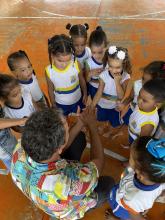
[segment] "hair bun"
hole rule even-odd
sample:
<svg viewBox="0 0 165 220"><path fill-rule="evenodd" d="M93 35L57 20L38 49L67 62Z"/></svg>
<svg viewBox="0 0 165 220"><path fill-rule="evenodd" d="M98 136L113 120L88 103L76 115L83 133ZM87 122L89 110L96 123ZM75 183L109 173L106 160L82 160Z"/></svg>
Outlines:
<svg viewBox="0 0 165 220"><path fill-rule="evenodd" d="M96 29L98 31L103 31L102 27L101 26L97 26Z"/></svg>
<svg viewBox="0 0 165 220"><path fill-rule="evenodd" d="M84 23L84 25L87 31L89 29L89 25L86 23Z"/></svg>
<svg viewBox="0 0 165 220"><path fill-rule="evenodd" d="M66 26L66 29L69 30L70 30L72 26L69 22Z"/></svg>

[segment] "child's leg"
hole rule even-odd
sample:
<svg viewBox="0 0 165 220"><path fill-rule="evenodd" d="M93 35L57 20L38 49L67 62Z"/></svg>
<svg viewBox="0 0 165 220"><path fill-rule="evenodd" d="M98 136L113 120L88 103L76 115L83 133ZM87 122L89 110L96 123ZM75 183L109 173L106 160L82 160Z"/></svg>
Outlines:
<svg viewBox="0 0 165 220"><path fill-rule="evenodd" d="M106 220L118 220L121 219L116 217L112 214L112 210L111 209L107 209L105 212L105 216Z"/></svg>
<svg viewBox="0 0 165 220"><path fill-rule="evenodd" d="M118 136L123 135L123 132L119 130L121 129L123 123L120 117L120 112L119 112L114 109L107 109L107 118L111 125L111 129L110 130L112 131L108 131L108 132L104 134L104 137L112 137L113 139L117 137Z"/></svg>

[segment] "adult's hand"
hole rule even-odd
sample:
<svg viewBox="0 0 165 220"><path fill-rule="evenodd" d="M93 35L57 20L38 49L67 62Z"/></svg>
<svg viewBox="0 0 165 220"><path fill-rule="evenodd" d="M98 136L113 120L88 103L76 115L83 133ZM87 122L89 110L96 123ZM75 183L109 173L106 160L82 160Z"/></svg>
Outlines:
<svg viewBox="0 0 165 220"><path fill-rule="evenodd" d="M96 126L97 121L96 118L96 108L92 108L91 106L87 106L84 110L80 115L80 119L84 124L85 126L90 127Z"/></svg>

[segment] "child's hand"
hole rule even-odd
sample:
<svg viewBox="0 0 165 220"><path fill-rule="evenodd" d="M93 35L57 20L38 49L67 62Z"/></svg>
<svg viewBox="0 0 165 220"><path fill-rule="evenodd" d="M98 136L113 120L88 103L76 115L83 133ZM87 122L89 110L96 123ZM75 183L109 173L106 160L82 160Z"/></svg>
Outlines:
<svg viewBox="0 0 165 220"><path fill-rule="evenodd" d="M125 104L120 101L117 101L116 109L117 111L121 111L127 106Z"/></svg>
<svg viewBox="0 0 165 220"><path fill-rule="evenodd" d="M89 126L93 126L97 124L96 115L96 110L95 108L91 108L91 106L87 106L89 107L85 108L83 112L81 113L80 118L84 124L85 125L91 127Z"/></svg>
<svg viewBox="0 0 165 220"><path fill-rule="evenodd" d="M98 76L103 70L103 68L99 68L95 69L92 69L90 72L90 77L94 76Z"/></svg>
<svg viewBox="0 0 165 220"><path fill-rule="evenodd" d="M115 82L120 83L120 82L122 78L122 77L120 73L116 73L115 72L114 77Z"/></svg>

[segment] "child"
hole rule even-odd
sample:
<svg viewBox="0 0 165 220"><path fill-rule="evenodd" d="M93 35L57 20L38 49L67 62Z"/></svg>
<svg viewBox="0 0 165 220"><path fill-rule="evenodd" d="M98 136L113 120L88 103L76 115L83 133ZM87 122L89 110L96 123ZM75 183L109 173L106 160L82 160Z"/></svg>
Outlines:
<svg viewBox="0 0 165 220"><path fill-rule="evenodd" d="M141 70L143 70L143 74L142 79L138 80L135 81L134 84L133 90L134 94L133 105L134 107L137 103L137 98L139 94L140 90L145 82L146 82L152 79L159 78L165 78L165 62L163 61L154 61L150 63Z"/></svg>
<svg viewBox="0 0 165 220"><path fill-rule="evenodd" d="M49 38L48 45L48 49L49 55L50 65L46 67L46 77L48 85L48 90L50 98L51 103L53 107L57 106L63 110L64 115L68 115L68 114L77 112L78 105L82 110L83 106L83 102L85 104L87 97L86 84L83 76L81 70L80 64L76 59L72 60L72 54L74 54L74 48L71 39L65 35L56 35L50 39ZM83 97L82 99L81 89L83 93Z"/></svg>
<svg viewBox="0 0 165 220"><path fill-rule="evenodd" d="M88 92L92 99L95 95L97 91L99 84L99 76L100 74L103 70L103 59L107 46L107 38L105 33L99 25L91 34L89 40L89 46L91 50L92 56L86 60L85 66L86 80L88 83Z"/></svg>
<svg viewBox="0 0 165 220"><path fill-rule="evenodd" d="M24 51L19 50L19 51L13 53L8 56L7 62L9 67L11 71L16 77L18 79L21 86L24 90L30 92L32 96L33 100L40 104L41 106L45 107L45 99L43 94L41 90L37 79L35 74L31 63L27 55Z"/></svg>
<svg viewBox="0 0 165 220"><path fill-rule="evenodd" d="M38 109L38 107L36 104L32 99L30 93L23 91L22 93L18 80L12 76L11 76L4 74L0 74L0 99L4 104L4 109L5 117L12 118L20 118L29 117L32 113ZM15 127L15 130L18 132L22 132L22 127Z"/></svg>
<svg viewBox="0 0 165 220"><path fill-rule="evenodd" d="M104 68L108 63L108 69L101 73L99 77L99 87L95 96L93 100L92 105L94 108L97 104L97 117L99 121L108 121L111 123L112 127L116 127L122 124L123 123L121 120L120 116L120 112L116 110L118 100L122 100L124 96L130 76L131 72L131 65L127 49L120 47L114 46L110 46L108 50L106 52L104 58ZM128 122L128 118L127 113L123 120Z"/></svg>
<svg viewBox="0 0 165 220"><path fill-rule="evenodd" d="M130 144L136 139L140 136L153 136L157 128L159 121L158 109L161 107L165 99L165 79L153 79L145 83L140 91L138 98L138 103L130 117L129 122L129 140Z"/></svg>
<svg viewBox="0 0 165 220"><path fill-rule="evenodd" d="M10 171L11 159L14 148L16 146L17 142L16 138L12 134L9 128L15 126L21 126L25 124L26 120L26 118L20 119L6 119L4 118L4 114L1 104L0 106L0 160L2 160L5 165L7 169L7 173ZM1 169L0 171L2 171Z"/></svg>
<svg viewBox="0 0 165 220"><path fill-rule="evenodd" d="M69 34L72 40L75 51L75 56L81 65L82 70L84 70L84 68L85 60L89 58L91 56L91 52L89 47L86 46L87 42L87 30L89 29L89 25L86 23L83 25L80 24L72 25L69 23L66 25L66 29L69 30Z"/></svg>
<svg viewBox="0 0 165 220"><path fill-rule="evenodd" d="M165 188L165 139L156 140L146 136L144 137L140 137L133 143L131 147L130 158L130 167L120 181L120 183L114 187L110 193L109 201L113 214L113 216L108 209L106 213L106 218L111 220L115 219L130 220L143 220L145 219L142 214L143 213L152 207L155 201L161 194Z"/></svg>

